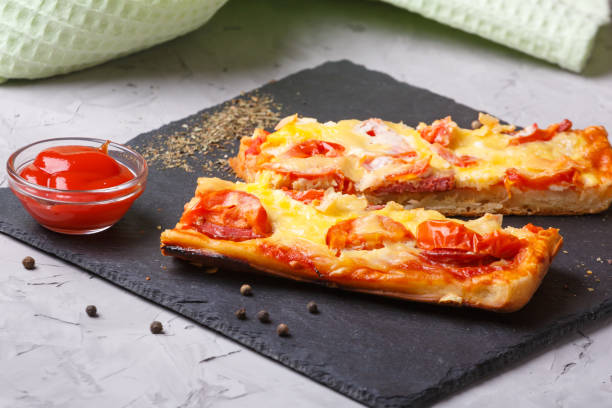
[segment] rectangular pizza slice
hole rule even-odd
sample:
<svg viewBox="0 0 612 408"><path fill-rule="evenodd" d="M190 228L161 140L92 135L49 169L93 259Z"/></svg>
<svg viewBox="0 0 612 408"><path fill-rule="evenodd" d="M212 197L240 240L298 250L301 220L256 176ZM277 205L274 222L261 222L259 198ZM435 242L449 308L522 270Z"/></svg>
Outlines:
<svg viewBox="0 0 612 408"><path fill-rule="evenodd" d="M468 306L504 312L514 311L525 305L535 292L563 241L556 229L543 229L529 224L521 228L501 227L502 216L488 214L475 220L465 221L447 218L437 211L420 209L407 210L393 201L383 205L370 205L365 198L334 191L330 188L324 192L315 189L303 191L272 189L265 183L237 183L211 178L199 178L195 197L184 206L184 213L174 229L164 231L161 236L161 249L164 255L174 256L209 266L249 266L265 273L297 280L317 282L340 288L417 301Z"/></svg>
<svg viewBox="0 0 612 408"><path fill-rule="evenodd" d="M274 188L301 191L316 189L323 191L331 187L336 191L364 195L372 205L394 201L411 208L423 207L440 211L447 215L481 215L485 213L550 215L596 213L608 208L612 200L612 150L604 127L590 127L583 130L572 129L572 123L566 120L542 129L535 124L520 131L509 125L503 125L491 115L480 114L478 129L462 129L448 117L434 122L430 125L421 124L415 129L402 124L373 119L319 123L314 119L291 116L281 121L272 134L258 128L253 136L242 139L238 156L229 160L230 164L239 176L248 182L263 182Z"/></svg>

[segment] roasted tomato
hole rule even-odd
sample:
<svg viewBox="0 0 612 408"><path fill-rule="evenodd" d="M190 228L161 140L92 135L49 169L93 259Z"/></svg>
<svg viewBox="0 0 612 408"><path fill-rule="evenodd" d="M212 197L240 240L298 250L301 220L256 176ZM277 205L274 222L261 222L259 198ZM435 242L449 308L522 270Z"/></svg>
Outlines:
<svg viewBox="0 0 612 408"><path fill-rule="evenodd" d="M181 219L181 223L185 224L188 228L194 228L212 238L235 241L239 241L270 236L272 229L266 211L257 197L246 192L229 190L210 191L198 196L200 201L185 213Z"/></svg>
<svg viewBox="0 0 612 408"><path fill-rule="evenodd" d="M488 234L481 235L469 229L462 224L453 221L443 220L430 220L420 223L417 229L417 247L424 249L423 255L427 257L430 250L438 254L443 253L446 260L456 259L456 263L464 264L466 259L484 259L484 255L500 259L507 259L515 257L523 245L520 239L511 234L498 230Z"/></svg>
<svg viewBox="0 0 612 408"><path fill-rule="evenodd" d="M300 247L288 247L263 241L258 244L258 249L265 255L271 257L292 267L293 268L301 268L313 270L318 273L311 256Z"/></svg>
<svg viewBox="0 0 612 408"><path fill-rule="evenodd" d="M575 168L571 168L550 174L537 177L532 177L521 174L516 168L510 168L506 170L504 182L507 189L515 185L522 190L528 189L537 190L543 190L547 189L552 185L559 185L563 186L574 185L578 183L578 172Z"/></svg>
<svg viewBox="0 0 612 408"><path fill-rule="evenodd" d="M285 189L284 192L289 196L295 200L303 202L306 204L310 204L314 201L318 201L322 200L325 194L325 190L321 190L313 189L302 191L291 190Z"/></svg>
<svg viewBox="0 0 612 408"><path fill-rule="evenodd" d="M523 242L517 237L509 233L500 230L496 230L490 233L480 236L477 246L477 252L488 254L494 257L504 259L513 259L523 246Z"/></svg>
<svg viewBox="0 0 612 408"><path fill-rule="evenodd" d="M400 223L388 217L376 214L373 214L342 221L336 224L329 229L326 236L326 243L331 249L336 250L336 256L340 255L341 250L346 249L369 250L377 249L383 247L385 243L399 242L414 239L413 235Z"/></svg>
<svg viewBox="0 0 612 408"><path fill-rule="evenodd" d="M337 157L341 155L345 150L344 146L336 143L319 140L306 140L291 147L286 153L287 156L292 157L303 158L315 156Z"/></svg>
<svg viewBox="0 0 612 408"><path fill-rule="evenodd" d="M254 136L251 140L250 144L246 151L245 150L245 155L257 155L261 153L261 146L267 139L267 137L270 133L262 129L256 129Z"/></svg>
<svg viewBox="0 0 612 408"><path fill-rule="evenodd" d="M509 145L518 145L524 143L536 141L547 141L553 138L557 134L571 129L573 125L568 119L564 119L562 122L550 125L545 129L540 129L536 123L514 134L513 138L509 141Z"/></svg>
<svg viewBox="0 0 612 408"><path fill-rule="evenodd" d="M536 226L530 223L529 223L525 225L524 228L535 234L539 233L539 232L544 230L542 227Z"/></svg>
<svg viewBox="0 0 612 408"><path fill-rule="evenodd" d="M457 126L455 122L454 123L449 115L446 118L434 121L432 125L423 127L419 131L422 138L426 140L430 143L437 143L443 146L447 146L450 144L452 135L454 130Z"/></svg>
<svg viewBox="0 0 612 408"><path fill-rule="evenodd" d="M449 163L455 166L460 167L467 167L474 164L478 162L478 158L466 155L458 156L451 150L446 148L441 145L437 143L432 143L432 150Z"/></svg>

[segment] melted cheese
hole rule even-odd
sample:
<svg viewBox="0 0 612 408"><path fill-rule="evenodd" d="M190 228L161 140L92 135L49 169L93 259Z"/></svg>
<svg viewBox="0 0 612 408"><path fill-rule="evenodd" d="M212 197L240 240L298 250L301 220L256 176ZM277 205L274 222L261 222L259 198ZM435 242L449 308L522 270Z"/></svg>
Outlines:
<svg viewBox="0 0 612 408"><path fill-rule="evenodd" d="M449 168L455 171L456 186L482 189L502 183L508 168L514 168L524 175L533 176L564 170L573 165L580 169L581 182L588 187L602 183L602 175L595 171L587 156L588 142L579 132L568 131L557 135L550 141L536 141L513 146L507 145L512 136L501 132L510 131L513 127L499 124L497 120L487 115L480 115L485 124L480 129L474 130L455 128L449 149L459 156L466 155L480 159L476 164L465 167L453 166L433 151L429 142L423 139L418 131L401 123L395 123L374 119L364 121L346 120L321 124L312 119L298 119L293 117L275 132L269 135L266 142L261 145L262 151L273 156L271 163L280 163L285 169L299 171L304 169L323 168L330 162L329 158L317 157L302 159L283 156L286 151L297 143L312 139L324 140L340 144L346 149L343 157L335 160L336 167L355 183L360 191L384 182L385 178L398 169L394 166L380 166L372 170L363 169L364 156L385 156L408 150L415 150L419 159L431 156L430 172L425 175L448 172ZM371 136L367 131L373 131L376 136Z"/></svg>
<svg viewBox="0 0 612 408"><path fill-rule="evenodd" d="M324 252L338 262L334 269L341 270L346 263L354 264L356 262L375 269L381 269L381 265L391 266L399 264L415 256L414 242L384 244L383 248L372 250L344 250L339 258L335 258L335 252L328 248L325 240L328 229L340 221L378 213L402 224L415 236L419 224L426 220L438 219L442 220L447 219L441 213L431 210L417 209L407 210L395 202L389 202L385 207L378 210L367 210L368 204L366 198L338 193L330 189L318 206L307 205L291 198L284 191L271 189L264 183L232 183L218 179L200 178L198 182L198 194L211 190L230 189L247 192L257 197L266 210L273 232L272 236L264 239L284 245L294 245L302 248L317 247L317 252ZM480 218L470 221L454 220L481 234L485 234L501 228L501 216L488 214Z"/></svg>

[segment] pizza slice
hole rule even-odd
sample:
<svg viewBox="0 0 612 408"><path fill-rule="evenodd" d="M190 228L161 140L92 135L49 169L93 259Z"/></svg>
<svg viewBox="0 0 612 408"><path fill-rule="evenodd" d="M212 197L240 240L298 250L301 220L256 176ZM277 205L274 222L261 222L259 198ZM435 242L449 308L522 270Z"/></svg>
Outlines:
<svg viewBox="0 0 612 408"><path fill-rule="evenodd" d="M488 212L506 214L543 214L550 215L596 213L608 208L612 200L612 150L604 127L590 127L583 130L572 129L572 123L566 120L543 129L536 125L517 131L514 126L503 125L491 115L479 114L479 129L462 129L448 116L429 125L422 123L415 129L402 124L373 119L320 123L310 118L300 118L296 115L283 119L272 134L258 128L252 137L242 138L238 155L229 162L239 176L249 182L262 182L274 188L298 191L333 189L338 192L364 195L372 205L394 201L411 208L423 207L440 211L447 215L481 215Z"/></svg>
<svg viewBox="0 0 612 408"><path fill-rule="evenodd" d="M195 196L185 206L183 215L174 229L164 231L161 236L161 253L209 266L249 266L269 274L297 280L317 282L345 289L425 302L468 306L503 312L515 311L525 305L535 292L563 241L557 229L544 229L529 224L521 228L501 227L502 216L488 214L472 221L450 220L437 211L419 209L407 210L395 202L373 206L364 198L337 192L333 189L289 190L272 189L265 183L237 183L211 178L199 178Z"/></svg>

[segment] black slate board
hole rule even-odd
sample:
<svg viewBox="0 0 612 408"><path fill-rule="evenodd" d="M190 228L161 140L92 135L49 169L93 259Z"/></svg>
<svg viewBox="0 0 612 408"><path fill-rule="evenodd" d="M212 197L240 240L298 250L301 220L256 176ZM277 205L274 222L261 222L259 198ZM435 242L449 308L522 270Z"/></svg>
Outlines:
<svg viewBox="0 0 612 408"><path fill-rule="evenodd" d="M566 240L564 248L568 253L560 253L532 301L521 311L507 315L399 301L331 289L243 272L222 271L211 276L184 262L161 256L159 252L159 232L156 226L172 227L179 218L183 204L192 196L198 174L151 168L147 190L123 220L109 230L94 236L74 237L56 234L39 227L24 211L8 189L0 189L0 231L93 272L126 289L177 312L354 399L372 406L391 407L425 404L448 394L550 343L581 326L586 320L600 317L612 311L612 267L606 260L612 257L609 211L599 215L570 217L506 217L506 224L518 226L528 223L560 228ZM303 71L259 89L258 93L271 95L281 105L283 114L298 113L325 121L351 117L365 119L373 116L414 125L450 114L459 124L466 126L476 117L477 111L431 92L399 82L384 74L371 71L342 60ZM168 134L199 118L198 114L134 138L129 144L137 147L159 134ZM245 306L251 315L263 307L271 312L273 325L263 325L253 318L241 323L232 314L239 304ZM278 338L273 327L281 321L290 324L291 338ZM252 283L255 295L249 298L241 297L237 289L244 282ZM305 304L314 299L322 310L319 315L307 314ZM231 174L215 174L232 179ZM594 273L585 277L587 268Z"/></svg>

